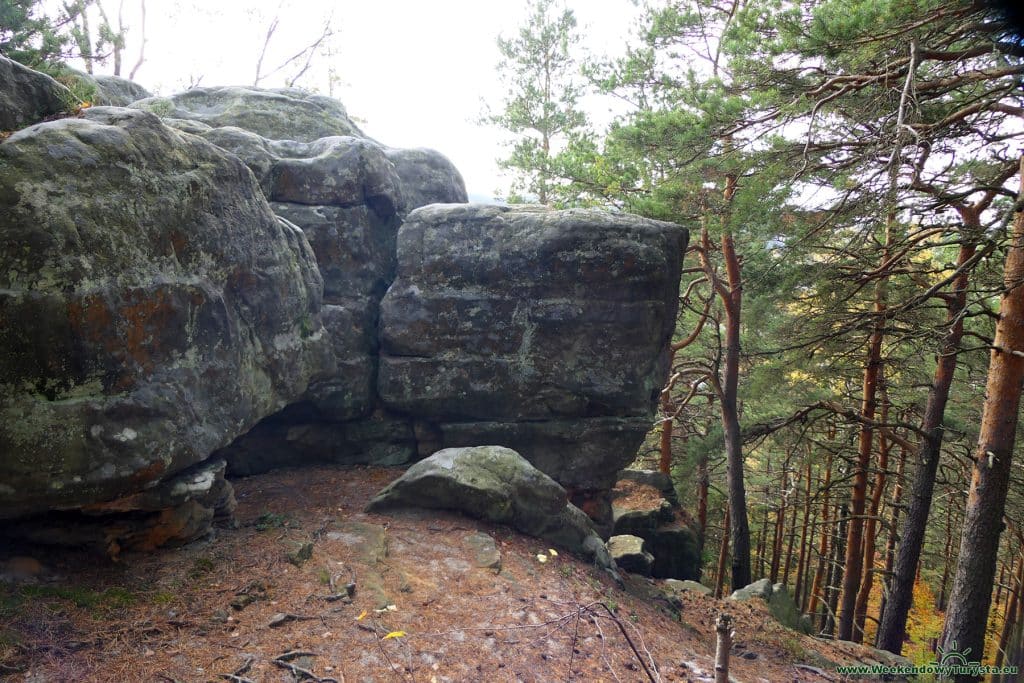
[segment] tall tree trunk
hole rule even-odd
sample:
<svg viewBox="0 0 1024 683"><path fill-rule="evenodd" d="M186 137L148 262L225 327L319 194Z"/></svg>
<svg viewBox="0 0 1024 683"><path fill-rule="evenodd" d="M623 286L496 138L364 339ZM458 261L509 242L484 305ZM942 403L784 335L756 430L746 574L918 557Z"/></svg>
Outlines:
<svg viewBox="0 0 1024 683"><path fill-rule="evenodd" d="M766 561L766 552L768 523L770 515L770 504L769 506L770 495L769 486L767 482L770 477L770 456L765 459L769 462L769 467L766 471L766 483L763 490L763 514L761 520L761 524L756 543L754 555L757 561L757 574L762 577L766 575L767 564Z"/></svg>
<svg viewBox="0 0 1024 683"><path fill-rule="evenodd" d="M720 245L726 272L726 283L721 281L710 262L710 245L707 230L702 228L702 242L701 259L705 274L722 301L725 317L725 345L721 380L713 377L719 398L727 462L727 483L731 523L732 587L741 588L751 583L750 531L747 511L741 429L738 414L738 385L740 354L740 327L742 303L742 283L740 262L730 227L732 201L736 191L737 179L736 174L727 174L724 195L726 208L722 218L722 233Z"/></svg>
<svg viewBox="0 0 1024 683"><path fill-rule="evenodd" d="M804 589L805 575L805 564L807 557L808 526L811 515L811 494L812 474L810 458L808 458L805 473L805 490L801 536L797 566L797 573L794 591L794 601L800 610L806 601L801 599L807 594Z"/></svg>
<svg viewBox="0 0 1024 683"><path fill-rule="evenodd" d="M939 594L936 606L937 611L945 611L947 604L947 590L952 561L954 529L952 499L947 507L946 532L946 540L944 552L944 565Z"/></svg>
<svg viewBox="0 0 1024 683"><path fill-rule="evenodd" d="M1011 239L1004 267L1004 286L989 367L985 399L969 494L964 514L960 551L942 639L944 650L949 650L955 643L962 653L967 647L978 658L983 653L985 628L989 610L1014 446L1024 372L1024 211L1020 203L1024 196L1024 156L1020 161L1021 189L1010 235Z"/></svg>
<svg viewBox="0 0 1024 683"><path fill-rule="evenodd" d="M772 584L778 582L785 526L785 517L787 510L786 494L788 481L788 457L787 462L783 467L781 478L781 488L774 526L773 535L770 570L769 574Z"/></svg>
<svg viewBox="0 0 1024 683"><path fill-rule="evenodd" d="M863 643L869 598L873 588L877 522L880 513L881 503L887 482L888 458L891 444L886 435L879 433L879 455L875 481L865 526L864 545L863 575L856 602L854 642ZM886 386L884 377L880 377L880 389L882 400L880 419L883 424L888 421L889 404Z"/></svg>
<svg viewBox="0 0 1024 683"><path fill-rule="evenodd" d="M1010 639L1015 627L1018 623L1017 619L1018 605L1022 597L1022 590L1024 590L1024 559L1018 563L1016 579L1005 612L1005 616L994 664L998 667L1003 665Z"/></svg>
<svg viewBox="0 0 1024 683"><path fill-rule="evenodd" d="M782 582L788 586L794 551L795 539L797 534L798 502L796 492L801 483L802 470L797 470L797 476L792 488L793 494L793 501L789 505L792 511L791 520L789 527L786 556L784 565L782 571Z"/></svg>
<svg viewBox="0 0 1024 683"><path fill-rule="evenodd" d="M666 475L671 475L673 423L673 413L671 401L671 385L661 393L661 408L663 413L660 437L659 460L659 471ZM670 356L669 367L672 367L675 356L674 351Z"/></svg>
<svg viewBox="0 0 1024 683"><path fill-rule="evenodd" d="M848 540L848 527L850 520L849 507L837 507L837 514L839 521L839 528L834 541L835 549L829 571L827 610L824 629L825 634L830 635L834 633L837 623L837 615L840 593L839 583L845 569L843 562Z"/></svg>
<svg viewBox="0 0 1024 683"><path fill-rule="evenodd" d="M818 562L810 593L810 601L807 611L813 618L817 611L819 601L823 594L823 584L829 553L830 493L832 456L830 452L826 462L824 478L819 490L823 491L823 496L821 520L820 543L818 554Z"/></svg>
<svg viewBox="0 0 1024 683"><path fill-rule="evenodd" d="M957 268L965 267L953 281L946 299L946 329L920 427L923 436L919 443L913 479L907 489L908 499L907 512L893 562L885 608L881 616L876 642L878 647L899 655L902 651L907 618L912 604L914 581L922 550L934 492L935 479L939 463L944 432L943 419L957 365L957 354L964 331L962 314L966 306L970 272L965 266L975 253L980 221L977 211L970 207L963 207L960 212L964 222L964 240L958 249Z"/></svg>
<svg viewBox="0 0 1024 683"><path fill-rule="evenodd" d="M891 579L898 536L899 521L903 488L903 478L908 448L901 444L891 504L891 515L885 553L884 586L879 609L879 624L883 621L888 604L889 595L892 588ZM876 632L876 648L877 644L878 631Z"/></svg>
<svg viewBox="0 0 1024 683"><path fill-rule="evenodd" d="M847 532L842 590L842 604L840 610L837 637L843 640L853 640L857 593L860 587L863 565L864 518L868 478L874 433L870 423L874 421L876 408L878 380L882 365L881 352L885 326L886 298L886 277L881 277L876 287L874 307L875 319L868 345L868 352L863 377L861 415L865 421L861 426L858 443L858 452L854 473ZM887 221L885 247L883 251L882 263L888 261L889 245L891 241L891 228L896 216L890 215Z"/></svg>
<svg viewBox="0 0 1024 683"><path fill-rule="evenodd" d="M698 525L700 532L700 543L703 548L707 533L708 496L710 488L710 476L708 464L708 458L706 453L702 453L699 460L698 467L698 492L697 513Z"/></svg>

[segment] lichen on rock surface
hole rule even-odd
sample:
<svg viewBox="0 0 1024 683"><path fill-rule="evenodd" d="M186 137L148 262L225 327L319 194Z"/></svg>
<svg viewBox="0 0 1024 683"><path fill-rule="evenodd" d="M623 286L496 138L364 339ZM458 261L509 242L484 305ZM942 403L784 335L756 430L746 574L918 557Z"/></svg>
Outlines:
<svg viewBox="0 0 1024 683"><path fill-rule="evenodd" d="M379 392L387 408L414 415L433 426L438 448L496 442L513 448L564 486L582 489L610 489L618 471L632 460L649 427L653 407L667 374L667 345L674 328L681 261L687 234L680 226L632 216L585 210L557 211L539 207L434 204L411 212L398 234L398 274L382 303Z"/></svg>
<svg viewBox="0 0 1024 683"><path fill-rule="evenodd" d="M543 539L592 560L600 566L615 573L615 565L586 515L570 503L565 489L513 450L499 446L476 446L478 447L444 449L412 465L405 473L382 490L370 501L366 511L378 512L409 507L459 511L473 518L510 526L526 534Z"/></svg>
<svg viewBox="0 0 1024 683"><path fill-rule="evenodd" d="M303 234L275 217L248 169L235 157L197 137L176 132L146 112L103 107L87 110L84 117L65 119L18 131L0 146L0 348L0 518L85 506L134 493L205 459L261 419L299 398L327 360L328 344L321 322L322 282L311 250Z"/></svg>
<svg viewBox="0 0 1024 683"><path fill-rule="evenodd" d="M294 88L262 89L234 86L198 87L167 97L153 97L136 101L132 106L161 116L200 121L212 127L235 126L269 139L308 142L329 136L348 135L362 136L361 131L350 119L341 103L333 99Z"/></svg>

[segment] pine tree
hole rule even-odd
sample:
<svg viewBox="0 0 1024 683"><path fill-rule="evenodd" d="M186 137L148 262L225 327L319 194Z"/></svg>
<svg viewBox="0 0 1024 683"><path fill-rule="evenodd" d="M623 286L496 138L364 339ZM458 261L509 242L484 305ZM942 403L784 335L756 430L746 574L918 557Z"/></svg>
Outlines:
<svg viewBox="0 0 1024 683"><path fill-rule="evenodd" d="M34 68L57 61L67 56L67 49L73 38L67 30L79 10L76 5L71 7L72 12L56 18L48 16L43 12L41 0L0 0L0 54L10 59Z"/></svg>
<svg viewBox="0 0 1024 683"><path fill-rule="evenodd" d="M507 92L499 112L486 115L483 121L500 127L514 136L510 155L500 161L502 167L517 174L509 198L515 202L535 197L542 204L561 203L558 165L560 153L572 154L571 149L587 145L586 129L587 119L578 106L583 91L579 79L579 69L571 50L580 43L574 13L558 5L555 0L532 0L528 4L528 19L513 38L498 38L498 47L502 57L498 70Z"/></svg>

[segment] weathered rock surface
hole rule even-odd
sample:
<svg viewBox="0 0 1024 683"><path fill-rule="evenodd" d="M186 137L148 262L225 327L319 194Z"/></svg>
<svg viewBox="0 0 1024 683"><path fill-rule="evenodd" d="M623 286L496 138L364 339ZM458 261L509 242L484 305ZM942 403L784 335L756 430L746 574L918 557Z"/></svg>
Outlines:
<svg viewBox="0 0 1024 683"><path fill-rule="evenodd" d="M690 580L665 579L664 586L673 592L693 592L705 595L711 595L714 593L713 589L698 582Z"/></svg>
<svg viewBox="0 0 1024 683"><path fill-rule="evenodd" d="M167 98L152 98L132 105L164 115L169 125L198 135L241 158L254 173L276 214L300 228L311 242L324 282L323 322L331 345L332 362L313 378L301 404L268 420L222 453L233 473L252 474L275 466L313 461L401 464L417 454L411 420L380 409L376 389L379 303L395 275L397 230L408 209L430 202L466 202L465 183L450 161L435 151L389 149L362 135L338 102L292 89L267 91L244 88L201 88Z"/></svg>
<svg viewBox="0 0 1024 683"><path fill-rule="evenodd" d="M152 97L151 93L141 85L128 79L112 75L92 75L84 71L73 69L66 69L69 77L80 80L94 89L95 93L90 102L91 106L106 106L125 107L138 100ZM67 82L62 75L62 81Z"/></svg>
<svg viewBox="0 0 1024 683"><path fill-rule="evenodd" d="M465 186L460 174L450 160L435 150L420 148L413 149L385 148L385 155L393 163L398 174L402 181L405 203L409 210L435 203L467 203L467 196Z"/></svg>
<svg viewBox="0 0 1024 683"><path fill-rule="evenodd" d="M49 76L35 71L0 55L0 131L13 131L38 122L49 116L67 110L70 94L67 89Z"/></svg>
<svg viewBox="0 0 1024 683"><path fill-rule="evenodd" d="M147 98L134 103L133 106L161 116L196 121L215 127L235 126L272 140L293 140L301 142L310 142L330 136L362 136L361 130L350 120L344 107L334 99L291 88L265 90L245 87L226 86L222 87L197 87L172 96Z"/></svg>
<svg viewBox="0 0 1024 683"><path fill-rule="evenodd" d="M124 107L136 101L153 96L149 91L138 83L122 77L110 75L97 75L92 77L97 85L98 96L94 104L98 105Z"/></svg>
<svg viewBox="0 0 1024 683"><path fill-rule="evenodd" d="M666 496L676 499L670 479L659 473L633 470L624 470L611 494L612 534L627 534L644 538L646 549L654 558L650 574L657 578L686 579L699 580L701 571L701 545L698 531L686 517L679 505L669 502Z"/></svg>
<svg viewBox="0 0 1024 683"><path fill-rule="evenodd" d="M581 509L565 503L566 492L596 518L610 519L607 491L642 440L667 369L665 348L673 330L685 231L674 225L600 212L466 206L465 184L450 161L434 151L390 149L364 136L337 101L293 89L199 88L167 98L155 98L128 80L96 77L98 102L131 103L130 110L96 106L78 117L19 132L0 146L0 480L0 519L121 501L152 490L211 457L227 462L228 473L252 474L278 465L311 462L400 464L446 447L495 443L515 448L556 481L561 501L534 533L612 564ZM177 511L175 540L200 534L221 506L191 498L162 509ZM47 80L24 86L43 104L1 106L45 116ZM137 531L103 535L112 551L146 545ZM124 509L141 519L156 511Z"/></svg>
<svg viewBox="0 0 1024 683"><path fill-rule="evenodd" d="M644 539L630 535L617 535L611 537L606 544L610 555L618 567L623 571L644 576L650 576L652 565L654 561L654 557L644 549Z"/></svg>
<svg viewBox="0 0 1024 683"><path fill-rule="evenodd" d="M274 216L247 168L237 158L196 137L180 134L141 111L100 107L87 110L84 117L59 120L17 132L0 145L0 373L0 518L85 506L135 494L205 459L268 415L299 399L330 353L321 320L322 282L305 235Z"/></svg>
<svg viewBox="0 0 1024 683"><path fill-rule="evenodd" d="M4 530L7 536L45 544L90 547L114 557L125 551L149 551L159 547L186 543L210 534L212 525L233 525L233 513L236 505L232 485L224 479L226 465L223 460L209 460L176 475L146 490L110 501L89 504L74 513L52 513L21 520Z"/></svg>
<svg viewBox="0 0 1024 683"><path fill-rule="evenodd" d="M615 570L603 543L594 531L587 516L569 502L565 489L514 451L500 446L444 449L413 465L400 477L383 489L368 505L367 510L377 512L406 507L454 510L475 518L510 526L526 534L541 538L572 552L588 557L604 568Z"/></svg>
<svg viewBox="0 0 1024 683"><path fill-rule="evenodd" d="M649 425L652 408L667 370L666 344L672 332L677 304L680 258L686 242L685 230L670 224L591 211L554 211L536 207L433 205L411 212L398 234L398 274L382 303L379 392L386 406L426 421L439 446L493 442L516 447L524 456L568 488L609 489L619 469L631 461Z"/></svg>
<svg viewBox="0 0 1024 683"><path fill-rule="evenodd" d="M730 600L739 601L744 601L756 598L760 598L767 601L771 596L773 591L773 586L769 578L762 578L742 588L735 590L729 597Z"/></svg>

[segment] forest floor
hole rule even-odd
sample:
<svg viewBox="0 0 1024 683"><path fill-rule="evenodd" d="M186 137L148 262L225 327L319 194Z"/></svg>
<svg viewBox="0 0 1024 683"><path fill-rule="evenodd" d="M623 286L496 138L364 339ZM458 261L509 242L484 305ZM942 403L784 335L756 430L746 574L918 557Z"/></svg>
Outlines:
<svg viewBox="0 0 1024 683"><path fill-rule="evenodd" d="M630 577L623 591L605 573L566 553L553 555L542 542L503 528L443 512L407 512L384 516L361 511L373 494L401 473L397 469L321 467L273 472L236 481L238 528L219 530L213 538L153 554L124 556L118 563L82 552L0 547L0 564L18 553L41 563L35 583L0 583L0 679L38 683L44 681L190 682L197 681L404 681L430 683L473 681L713 681L714 623L721 610L733 615L736 635L730 672L736 682L840 681L833 663L855 663L850 650L785 629L771 618L762 602L735 603L686 592L673 607L648 579ZM345 585L355 583L350 599Z"/></svg>

